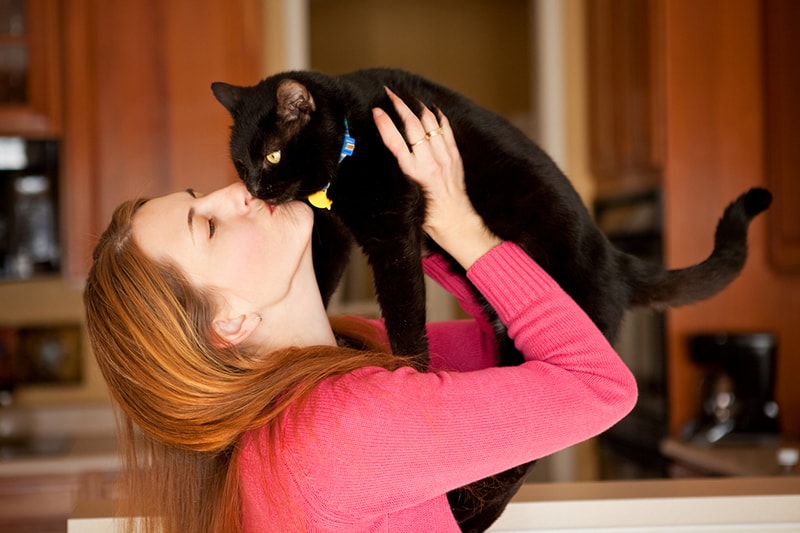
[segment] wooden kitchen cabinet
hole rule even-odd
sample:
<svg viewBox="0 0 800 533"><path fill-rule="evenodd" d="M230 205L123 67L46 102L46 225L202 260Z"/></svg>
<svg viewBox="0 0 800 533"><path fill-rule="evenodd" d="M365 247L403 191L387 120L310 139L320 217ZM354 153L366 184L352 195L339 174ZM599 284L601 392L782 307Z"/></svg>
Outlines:
<svg viewBox="0 0 800 533"><path fill-rule="evenodd" d="M107 226L114 208L122 202L135 197L159 195L191 187L208 192L236 180L227 150L230 115L214 98L209 86L216 80L249 85L261 78L261 0L172 0L168 2L147 2L71 0L62 4L64 97L62 213L65 275L79 281L87 273L92 250L100 233Z"/></svg>
<svg viewBox="0 0 800 533"><path fill-rule="evenodd" d="M111 499L115 496L118 473L111 471L86 471L88 472L39 475L0 476L0 531L20 533L65 533L67 529L67 520L79 500L104 499Z"/></svg>
<svg viewBox="0 0 800 533"><path fill-rule="evenodd" d="M208 192L235 180L227 149L229 114L213 97L209 86L216 80L249 85L261 78L262 21L260 0L172 0L168 2L145 2L74 0L7 0L0 3L0 135L60 139L60 212L63 274L76 282L86 275L95 241L109 221L114 208L127 198L157 195L189 187Z"/></svg>
<svg viewBox="0 0 800 533"><path fill-rule="evenodd" d="M589 141L592 172L596 182L596 195L600 198L627 196L653 190L661 186L664 161L664 130L663 13L661 1L622 0L586 1L588 105L590 130Z"/></svg>
<svg viewBox="0 0 800 533"><path fill-rule="evenodd" d="M763 53L764 66L765 144L766 170L768 185L779 200L774 204L772 218L769 228L769 249L772 263L777 270L785 274L800 275L800 216L796 210L800 200L800 180L797 173L800 168L800 109L800 54L797 50L796 34L800 26L800 3L789 0L769 0L762 3L764 48Z"/></svg>
<svg viewBox="0 0 800 533"><path fill-rule="evenodd" d="M704 261L712 249L716 224L726 205L751 187L768 187L774 195L773 206L750 225L748 259L741 276L717 296L696 304L668 310L666 326L670 433L675 437L700 408L700 371L688 359L687 339L696 333L767 331L778 335L776 394L783 429L787 436L800 436L800 389L793 383L800 370L800 240L800 180L796 179L800 162L800 105L796 96L800 90L800 59L794 37L800 22L800 4L794 0L728 0L724 2L698 2L694 0L590 0L586 2L591 161L599 198L630 194L657 187L662 191L665 265L674 269Z"/></svg>
<svg viewBox="0 0 800 533"><path fill-rule="evenodd" d="M800 109L795 102L780 101L780 94L796 100L797 71L776 79L773 61L798 56L793 36L799 21L796 0L731 0L724 2L698 2L694 0L669 0L664 2L666 142L664 186L666 260L670 267L680 267L704 259L712 247L715 224L725 206L738 195L754 186L769 187L774 194L773 206L751 224L748 242L748 260L740 277L714 299L668 311L668 350L671 433L677 437L683 424L695 416L700 406L700 371L688 360L687 339L695 333L767 331L778 336L776 398L783 430L787 438L800 436L800 390L795 383L800 371L800 272L791 269L792 259L787 253L783 267L779 268L771 251L776 233L786 238L783 244L797 248L798 223L797 136ZM791 30L783 29L781 41L774 25L776 14ZM776 105L784 115L779 128L774 124ZM793 159L794 167L784 166Z"/></svg>
<svg viewBox="0 0 800 533"><path fill-rule="evenodd" d="M61 41L60 8L62 3L58 0L11 0L2 2L0 12L0 136L23 136L31 138L56 138L60 135L62 123L61 62L59 57Z"/></svg>

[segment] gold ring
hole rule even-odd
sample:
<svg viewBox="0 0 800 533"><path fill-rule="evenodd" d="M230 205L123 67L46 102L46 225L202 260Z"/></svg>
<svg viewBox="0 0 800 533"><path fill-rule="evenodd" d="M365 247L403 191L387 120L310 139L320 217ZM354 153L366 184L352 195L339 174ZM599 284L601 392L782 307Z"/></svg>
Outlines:
<svg viewBox="0 0 800 533"><path fill-rule="evenodd" d="M443 133L443 127L439 127L426 133L426 139L428 140L438 135L442 135Z"/></svg>
<svg viewBox="0 0 800 533"><path fill-rule="evenodd" d="M429 138L426 133L426 136L419 140L411 144L410 143L410 148L414 149L413 148L425 142L429 142Z"/></svg>

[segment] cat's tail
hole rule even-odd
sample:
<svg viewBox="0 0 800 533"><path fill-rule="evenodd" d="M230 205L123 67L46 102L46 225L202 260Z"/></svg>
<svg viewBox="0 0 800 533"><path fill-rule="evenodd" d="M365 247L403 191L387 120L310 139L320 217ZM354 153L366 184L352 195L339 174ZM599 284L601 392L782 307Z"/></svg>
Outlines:
<svg viewBox="0 0 800 533"><path fill-rule="evenodd" d="M641 262L631 261L628 264L632 278L637 280L634 284L634 292L630 301L631 306L653 307L657 308L681 306L709 298L722 290L738 276L744 266L747 255L747 236L749 224L754 217L768 208L772 200L772 195L768 190L761 188L753 188L739 197L727 207L717 226L714 242L714 248L710 256L701 263L685 268L671 270L647 268ZM622 260L629 261L630 255Z"/></svg>

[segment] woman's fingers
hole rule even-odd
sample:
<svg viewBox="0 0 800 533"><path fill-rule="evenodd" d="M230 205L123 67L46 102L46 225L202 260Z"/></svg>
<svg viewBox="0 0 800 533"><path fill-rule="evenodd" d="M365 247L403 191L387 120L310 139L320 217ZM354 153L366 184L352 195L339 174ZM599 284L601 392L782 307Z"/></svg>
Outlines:
<svg viewBox="0 0 800 533"><path fill-rule="evenodd" d="M438 112L438 121L443 131L442 139L449 153L454 155L456 158L460 159L460 153L456 142L455 137L448 119L442 112Z"/></svg>
<svg viewBox="0 0 800 533"><path fill-rule="evenodd" d="M409 151L407 143L389 116L381 108L373 108L373 114L375 123L384 144L395 157L404 173L408 173L406 169L413 166L413 156Z"/></svg>
<svg viewBox="0 0 800 533"><path fill-rule="evenodd" d="M446 133L440 122L431 110L423 105L423 110L420 119L422 125L425 132L425 136L427 147L431 150L438 161L443 162L449 160L448 146L443 142Z"/></svg>
<svg viewBox="0 0 800 533"><path fill-rule="evenodd" d="M386 146L396 158L404 174L422 186L426 199L426 217L423 229L438 243L451 253L467 269L479 255L499 241L485 229L482 221L475 211L466 192L463 165L449 121L440 111L433 112L423 105L418 118L399 97L388 89L386 91L402 122L405 135L401 134L397 127L386 113L377 109L373 111L376 125Z"/></svg>
<svg viewBox="0 0 800 533"><path fill-rule="evenodd" d="M406 133L408 144L413 148L419 146L427 142L425 130L419 118L408 107L403 100L387 87L385 90L400 118L403 123Z"/></svg>
<svg viewBox="0 0 800 533"><path fill-rule="evenodd" d="M376 125L384 143L397 160L402 172L431 192L431 188L440 189L463 188L463 175L460 156L448 121L441 112L435 113L420 103L422 110L419 117L397 95L387 88L386 92L402 122L405 135L404 137L386 113L378 109L373 110Z"/></svg>

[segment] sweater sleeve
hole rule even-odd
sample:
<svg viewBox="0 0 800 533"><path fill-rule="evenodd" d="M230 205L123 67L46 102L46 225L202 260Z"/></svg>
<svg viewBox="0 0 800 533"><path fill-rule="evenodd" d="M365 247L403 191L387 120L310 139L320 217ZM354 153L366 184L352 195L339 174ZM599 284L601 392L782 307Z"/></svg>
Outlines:
<svg viewBox="0 0 800 533"><path fill-rule="evenodd" d="M589 318L532 259L514 244L504 243L484 255L468 272L468 277L495 307L526 360L520 367L488 368L471 372L442 372L418 373L407 367L394 371L369 367L322 382L306 405L287 419L282 447L285 466L311 507L343 519L363 519L419 504L460 486L554 452L602 432L627 414L635 404L636 388L633 377Z"/></svg>

